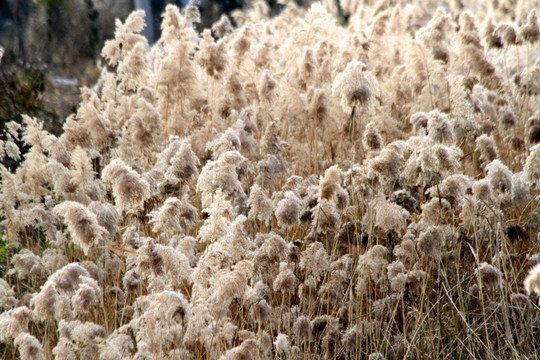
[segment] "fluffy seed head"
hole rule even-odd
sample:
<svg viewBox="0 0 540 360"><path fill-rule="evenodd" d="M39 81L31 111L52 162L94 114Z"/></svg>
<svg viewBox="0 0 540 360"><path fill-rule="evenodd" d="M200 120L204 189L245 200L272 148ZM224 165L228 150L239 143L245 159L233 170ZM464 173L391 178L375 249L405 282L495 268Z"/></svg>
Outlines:
<svg viewBox="0 0 540 360"><path fill-rule="evenodd" d="M441 143L450 144L454 141L454 137L451 124L446 114L442 113L437 110L434 110L429 113L428 118L428 123L427 128L429 137L435 141Z"/></svg>
<svg viewBox="0 0 540 360"><path fill-rule="evenodd" d="M251 188L247 205L248 205L249 209L248 218L252 219L256 219L267 224L269 224L272 217L272 212L268 210L272 208L272 202L266 195L258 184L254 184Z"/></svg>
<svg viewBox="0 0 540 360"><path fill-rule="evenodd" d="M417 135L421 135L421 131L425 131L427 130L428 122L428 114L424 112L418 112L411 115L410 120L409 120L413 127L413 133Z"/></svg>
<svg viewBox="0 0 540 360"><path fill-rule="evenodd" d="M326 170L323 178L319 182L320 194L320 198L330 200L338 193L341 188L340 184L341 182L341 171L338 165L334 165Z"/></svg>
<svg viewBox="0 0 540 360"><path fill-rule="evenodd" d="M40 278L47 275L41 258L28 249L23 249L12 258L11 262L14 267L14 269L20 278L23 279L29 276Z"/></svg>
<svg viewBox="0 0 540 360"><path fill-rule="evenodd" d="M10 309L11 308L17 304L17 300L15 296L15 293L13 289L4 279L0 278L0 308L6 309Z"/></svg>
<svg viewBox="0 0 540 360"><path fill-rule="evenodd" d="M271 308L266 301L265 299L259 301L251 306L250 313L252 318L255 322L261 324L265 322L268 317L271 313Z"/></svg>
<svg viewBox="0 0 540 360"><path fill-rule="evenodd" d="M489 179L494 189L496 189L502 192L511 192L513 183L512 180L512 173L507 166L501 163L500 160L496 159L486 166L487 174L487 179Z"/></svg>
<svg viewBox="0 0 540 360"><path fill-rule="evenodd" d="M441 252L444 245L444 233L442 229L437 226L433 226L428 229L421 234L418 240L418 247L421 252L429 256L434 258L438 258Z"/></svg>
<svg viewBox="0 0 540 360"><path fill-rule="evenodd" d="M141 177L132 167L125 164L121 159L117 158L104 168L102 172L103 181L112 184L113 192L117 206L123 211L127 211L141 206L144 200L150 196L150 188L148 182Z"/></svg>
<svg viewBox="0 0 540 360"><path fill-rule="evenodd" d="M364 147L370 152L376 152L382 149L382 139L379 133L377 126L375 122L371 121L366 127L364 134L363 143Z"/></svg>
<svg viewBox="0 0 540 360"><path fill-rule="evenodd" d="M515 45L517 42L517 31L515 27L511 24L506 23L502 23L497 26L494 31L495 35L500 37L505 45L507 46L511 45Z"/></svg>
<svg viewBox="0 0 540 360"><path fill-rule="evenodd" d="M98 224L97 216L87 208L79 203L72 201L66 201L56 206L53 211L58 215L62 216L66 222L74 243L81 247L86 255L90 254L93 251L99 246L103 246L105 242L105 235L108 234L107 230Z"/></svg>
<svg viewBox="0 0 540 360"><path fill-rule="evenodd" d="M374 157L369 160L367 165L368 169L369 176L372 177L376 175L380 176L384 179L387 179L391 181L395 181L399 178L402 167L403 169L403 164L404 158L399 152L388 146L383 149L379 155Z"/></svg>
<svg viewBox="0 0 540 360"><path fill-rule="evenodd" d="M498 153L497 148L493 139L493 138L485 134L483 134L476 139L476 149L480 154L479 159L483 166L487 165L494 160L498 158Z"/></svg>
<svg viewBox="0 0 540 360"><path fill-rule="evenodd" d="M139 271L146 273L153 273L157 275L162 275L163 273L164 262L163 258L157 249L153 239L147 239L146 244L140 248L138 252L139 254L137 263Z"/></svg>
<svg viewBox="0 0 540 360"><path fill-rule="evenodd" d="M488 202L493 199L493 194L492 190L493 188L490 181L487 179L483 179L475 182L472 187L473 195L479 199Z"/></svg>
<svg viewBox="0 0 540 360"><path fill-rule="evenodd" d="M34 307L34 311L37 316L42 320L49 319L54 319L57 312L59 299L59 295L55 288L55 284L51 282L47 282L42 288L38 294L34 295L31 301Z"/></svg>
<svg viewBox="0 0 540 360"><path fill-rule="evenodd" d="M529 118L527 134L527 138L530 144L533 145L539 143L540 143L540 118L534 118L535 122L533 124L530 120Z"/></svg>
<svg viewBox="0 0 540 360"><path fill-rule="evenodd" d="M375 226L382 230L383 232L387 233L393 230L394 231L399 234L405 229L409 215L408 211L404 209L400 206L396 204L392 203L388 201L383 198L381 198L376 202L375 211L376 209Z"/></svg>
<svg viewBox="0 0 540 360"><path fill-rule="evenodd" d="M283 263L279 266L281 267L280 272L276 278L273 283L273 287L274 291L280 291L290 293L294 293L297 285L297 279L295 275L291 269L287 267L286 263Z"/></svg>
<svg viewBox="0 0 540 360"><path fill-rule="evenodd" d="M11 341L15 338L21 334L28 332L28 326L30 321L33 320L34 316L33 312L29 308L25 306L22 306L9 310L0 314L0 341L4 343Z"/></svg>
<svg viewBox="0 0 540 360"><path fill-rule="evenodd" d="M71 299L72 304L74 309L77 314L91 314L93 309L99 304L101 296L101 290L96 281L92 279L86 279L85 282L80 284L78 289Z"/></svg>
<svg viewBox="0 0 540 360"><path fill-rule="evenodd" d="M289 345L288 336L282 333L280 334L279 334L274 342L276 353L280 355L288 355L289 351Z"/></svg>
<svg viewBox="0 0 540 360"><path fill-rule="evenodd" d="M225 15L222 15L219 21L213 24L212 29L213 34L218 38L220 38L229 33L233 31L233 29L232 25L228 16L224 14Z"/></svg>
<svg viewBox="0 0 540 360"><path fill-rule="evenodd" d="M334 96L340 96L341 100L341 106L346 113L350 113L354 107L358 106L372 108L376 103L376 98L380 97L381 91L377 80L369 71L365 71L366 65L360 61L353 60L347 64L346 69L335 78L332 87L332 92Z"/></svg>
<svg viewBox="0 0 540 360"><path fill-rule="evenodd" d="M513 293L515 294L511 294L510 299L511 304L515 306L525 308L529 306L530 302L529 298L525 295L520 293Z"/></svg>
<svg viewBox="0 0 540 360"><path fill-rule="evenodd" d="M524 281L524 286L528 294L530 294L534 292L539 295L540 295L540 263L535 265L532 269L530 269L528 274Z"/></svg>
<svg viewBox="0 0 540 360"><path fill-rule="evenodd" d="M186 183L193 177L197 177L199 173L197 168L200 164L199 160L192 150L189 141L184 140L170 161L170 166L165 173L165 177L170 181L174 183Z"/></svg>
<svg viewBox="0 0 540 360"><path fill-rule="evenodd" d="M309 116L315 120L318 124L322 124L327 118L330 112L328 105L328 96L327 91L321 89L317 89L314 93L309 106L308 110Z"/></svg>
<svg viewBox="0 0 540 360"><path fill-rule="evenodd" d="M502 276L501 272L495 267L483 261L479 266L476 271L479 276L480 276L481 283L488 287L493 287L499 284Z"/></svg>
<svg viewBox="0 0 540 360"><path fill-rule="evenodd" d="M287 228L291 228L299 224L299 219L300 213L302 206L302 202L295 193L291 191L287 191L285 194L285 198L278 202L275 213L279 226Z"/></svg>
<svg viewBox="0 0 540 360"><path fill-rule="evenodd" d="M499 121L503 130L507 131L514 127L516 124L516 118L513 112L510 108L505 107L501 110L499 118Z"/></svg>
<svg viewBox="0 0 540 360"><path fill-rule="evenodd" d="M535 8L528 13L527 21L519 30L519 34L521 38L528 42L532 44L540 39L540 28L538 24L537 10Z"/></svg>
<svg viewBox="0 0 540 360"><path fill-rule="evenodd" d="M532 147L531 147L529 155L526 160L523 171L523 177L525 182L532 186L536 189L540 189L540 144L538 144Z"/></svg>
<svg viewBox="0 0 540 360"><path fill-rule="evenodd" d="M43 349L43 347L37 338L30 334L26 333L22 333L16 337L14 342L15 346L19 349L20 357L21 359L30 360L45 360L45 355Z"/></svg>
<svg viewBox="0 0 540 360"><path fill-rule="evenodd" d="M304 316L299 316L295 321L293 325L293 333L295 334L297 341L309 341L311 337L312 328L311 327L311 322L308 317Z"/></svg>
<svg viewBox="0 0 540 360"><path fill-rule="evenodd" d="M187 233L192 226L196 221L198 217L197 209L188 202L187 197L185 197L182 201L175 197L170 197L165 202L162 207L157 210L150 213L151 221L149 222L153 223L153 229L155 232L159 232L167 234L182 233Z"/></svg>

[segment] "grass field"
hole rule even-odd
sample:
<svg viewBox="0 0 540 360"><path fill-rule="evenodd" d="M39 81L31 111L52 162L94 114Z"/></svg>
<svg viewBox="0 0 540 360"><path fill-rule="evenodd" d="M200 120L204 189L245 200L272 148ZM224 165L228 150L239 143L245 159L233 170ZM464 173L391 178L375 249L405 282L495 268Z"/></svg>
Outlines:
<svg viewBox="0 0 540 360"><path fill-rule="evenodd" d="M0 359L85 359L536 359L540 357L540 244L540 34L537 1L345 1L319 1L306 10L289 1L279 15L270 18L265 3L255 1L250 9L223 18L211 28L198 33L193 25L201 20L196 6L165 8L161 39L151 48L143 36L144 12L135 12L116 26L115 37L104 44L101 76L93 88L83 88L77 111L66 119L59 137L47 132L38 118L23 115L23 124L9 123L0 143L0 160L21 161L17 168L0 165Z"/></svg>

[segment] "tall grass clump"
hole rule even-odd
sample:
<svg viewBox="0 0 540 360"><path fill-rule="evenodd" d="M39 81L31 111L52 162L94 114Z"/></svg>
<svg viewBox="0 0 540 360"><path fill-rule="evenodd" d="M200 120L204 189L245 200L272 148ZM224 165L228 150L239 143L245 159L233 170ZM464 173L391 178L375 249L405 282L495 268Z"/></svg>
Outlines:
<svg viewBox="0 0 540 360"><path fill-rule="evenodd" d="M540 33L535 2L465 2L343 2L321 1L305 9L285 0L281 13L271 18L263 1L216 23L211 30L197 31L198 11L192 4L181 10L169 4L163 16L162 37L151 47L140 33L144 26L144 12L134 12L123 24L118 20L114 39L107 41L101 54L108 63L95 87L83 89L80 106L64 123L64 132L58 137L45 131L39 119L24 116L24 127L10 126L8 139L23 139L24 151L12 140L0 144L0 158L25 156L15 171L1 165L0 216L4 250L0 255L0 358L35 359L409 359L428 358L535 359L540 353L540 242L540 120Z"/></svg>

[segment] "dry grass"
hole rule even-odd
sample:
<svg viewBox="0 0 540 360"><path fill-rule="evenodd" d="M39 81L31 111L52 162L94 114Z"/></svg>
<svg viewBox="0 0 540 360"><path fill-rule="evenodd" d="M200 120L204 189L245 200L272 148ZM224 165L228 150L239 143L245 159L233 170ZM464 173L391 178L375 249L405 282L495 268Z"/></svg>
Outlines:
<svg viewBox="0 0 540 360"><path fill-rule="evenodd" d="M102 53L110 66L92 89L84 89L77 113L67 118L60 138L44 131L38 119L26 117L23 129L12 127L8 140L22 136L28 148L24 161L14 174L1 166L0 212L7 257L0 282L0 357L32 359L320 359L506 359L539 358L538 269L528 272L539 261L540 187L539 103L540 61L537 3L533 0L514 6L499 4L417 2L364 4L342 1L340 12L348 15L348 24L342 27L333 1L318 3L306 10L289 3L278 17L269 18L264 4L256 2L252 10L234 14L235 29L223 19L213 32L196 33L197 8L166 8L162 39L151 48L139 34L145 22L139 11L117 26L115 38L106 43ZM0 155L14 153L15 140L2 143Z"/></svg>

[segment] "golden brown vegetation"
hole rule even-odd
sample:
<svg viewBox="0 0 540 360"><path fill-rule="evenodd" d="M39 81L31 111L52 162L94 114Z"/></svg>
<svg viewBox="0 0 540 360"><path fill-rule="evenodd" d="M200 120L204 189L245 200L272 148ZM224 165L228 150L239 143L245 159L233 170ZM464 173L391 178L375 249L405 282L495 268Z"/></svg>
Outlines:
<svg viewBox="0 0 540 360"><path fill-rule="evenodd" d="M263 2L255 2L252 10L234 14L235 28L227 17L200 35L192 25L199 19L196 7L165 9L162 38L151 48L139 33L144 25L143 13L137 11L117 27L114 39L107 42L102 53L108 64L94 88L84 89L77 113L67 118L60 138L43 130L39 120L25 116L25 127L11 126L0 156L22 156L15 142L21 135L28 149L20 166L13 173L2 166L1 214L4 240L8 246L0 287L0 356L4 358L111 359L348 359L537 358L540 350L539 267L540 196L540 33L535 1L504 2L342 2L339 12L331 0L302 9L289 2L279 16L269 18ZM338 22L338 12L349 17L345 27Z"/></svg>

